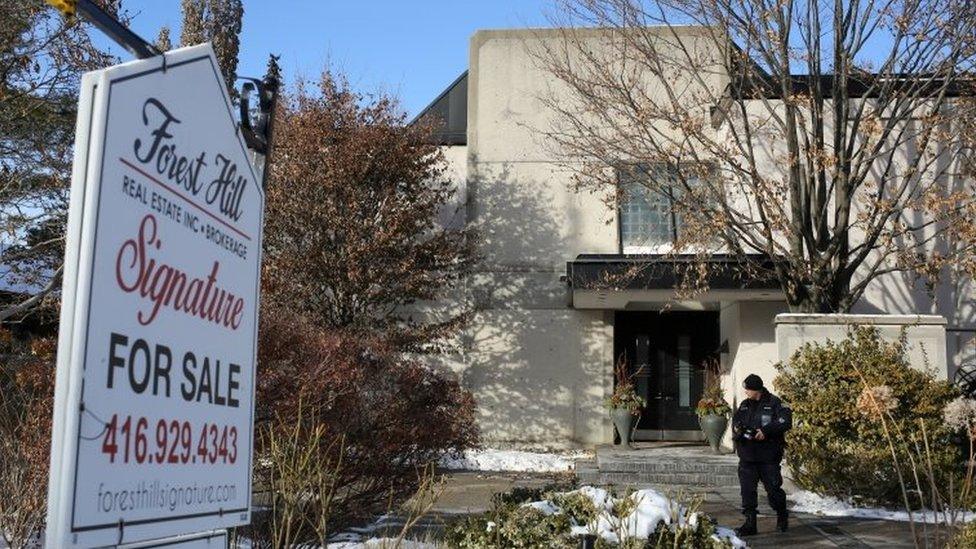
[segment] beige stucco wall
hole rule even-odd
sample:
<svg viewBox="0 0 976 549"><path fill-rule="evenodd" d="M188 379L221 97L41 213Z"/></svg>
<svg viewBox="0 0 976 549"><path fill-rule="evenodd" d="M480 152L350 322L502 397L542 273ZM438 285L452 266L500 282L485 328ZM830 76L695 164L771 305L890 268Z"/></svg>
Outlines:
<svg viewBox="0 0 976 549"><path fill-rule="evenodd" d="M922 280L908 273L889 273L873 281L867 289L863 298L851 311L856 314L937 315L946 320L945 333L947 372L950 380L959 365L976 363L976 299L972 299L976 292L972 279L968 277L958 278L946 275L940 283L931 288Z"/></svg>
<svg viewBox="0 0 976 549"><path fill-rule="evenodd" d="M527 443L546 446L605 443L612 440L612 428L602 403L612 390L613 338L613 311L573 309L564 276L566 263L582 253L618 253L617 221L601 195L575 192L564 158L540 137L539 129L552 128L555 115L544 106L544 98L560 94L559 86L538 63L538 55L547 43L556 43L565 37L557 30L526 30L522 31L480 31L471 38L468 90L467 211L469 223L479 231L484 260L470 287L479 313L470 331L462 378L478 399L481 430L489 443ZM597 48L607 46L605 32L583 31L581 37ZM697 29L679 30L693 36Z"/></svg>
<svg viewBox="0 0 976 549"><path fill-rule="evenodd" d="M777 315L788 310L784 301L737 301L735 302L723 302L720 314L720 325L721 337L729 342L729 353L722 356L722 386L731 407L735 408L744 397L742 383L746 376L753 373L759 375L772 392L776 393L775 380L777 373L774 366L779 361L774 322ZM731 449L731 430L727 430L723 444Z"/></svg>
<svg viewBox="0 0 976 549"><path fill-rule="evenodd" d="M788 309L775 295L715 292L700 296L698 302L674 303L666 291L618 292L614 299L591 298L591 304L574 307L564 278L566 263L582 253L618 253L617 223L601 196L574 191L567 167L541 139L538 129L551 127L553 115L540 103L540 96L559 92L557 83L536 65L532 51L543 40L560 40L557 31L480 31L470 42L467 145L444 149L459 190L456 206L445 213L445 223L463 222L479 231L479 248L484 260L460 296L474 305L478 313L458 344L458 352L437 359L456 372L478 401L478 422L487 444L562 447L610 442L613 432L602 402L612 389L613 309L638 304L646 309L665 305L720 309L720 337L729 342L729 352L722 355L724 388L732 406L742 398L741 382L748 373L758 373L775 392L775 364L782 354L777 344L775 318ZM950 317L950 325L972 325L975 312L968 280L955 288L939 286L932 296L913 279L893 277L872 284L859 307L863 312L936 313Z"/></svg>
<svg viewBox="0 0 976 549"><path fill-rule="evenodd" d="M945 379L949 376L946 352L946 321L944 317L935 315L855 315L781 314L775 318L776 327L777 353L779 359L787 363L794 353L807 343L839 342L847 338L851 331L858 326L871 326L877 329L881 337L888 341L897 341L903 334L906 339L906 357L912 367L931 372L937 379Z"/></svg>
<svg viewBox="0 0 976 549"><path fill-rule="evenodd" d="M479 31L471 40L468 92L468 146L451 148L445 152L452 163L465 163L455 174L463 180L467 224L478 230L483 262L465 290L479 312L464 337L463 352L452 358L451 365L478 400L478 421L487 444L557 447L606 443L614 436L603 402L612 389L613 339L613 310L574 308L564 279L566 262L583 253L619 253L616 220L601 196L574 191L567 168L547 144L539 142L538 128L550 127L552 115L540 102L540 97L554 92L552 79L536 64L534 56L542 40L561 40L555 31ZM721 332L730 345L725 383L731 397L746 369L770 369L775 359L772 318L784 308L780 302L737 303L735 293L709 293L698 302L674 303L671 293L660 291L653 295L635 295L614 305L620 307L639 302L645 308L669 306L713 309L722 301Z"/></svg>
<svg viewBox="0 0 976 549"><path fill-rule="evenodd" d="M488 444L560 447L606 442L612 435L603 402L612 387L611 369L613 346L612 315L601 311L581 311L572 309L564 276L566 262L580 253L616 252L616 227L608 223L605 207L598 198L572 192L566 172L545 155L526 123L531 123L542 109L534 102L543 75L531 67L519 33L480 32L472 38L468 88L467 205L468 223L478 231L483 263L469 285L478 313L467 334L467 357L460 377L477 398L479 425Z"/></svg>
<svg viewBox="0 0 976 549"><path fill-rule="evenodd" d="M612 330L601 311L584 313L563 309L537 309L494 309L481 312L475 320L472 335L472 348L463 378L465 384L476 392L478 417L484 438L492 443L525 444L547 447L562 447L580 443L595 443L610 439L609 426L604 418L603 400L608 389L604 366L612 359L605 341L612 341Z"/></svg>

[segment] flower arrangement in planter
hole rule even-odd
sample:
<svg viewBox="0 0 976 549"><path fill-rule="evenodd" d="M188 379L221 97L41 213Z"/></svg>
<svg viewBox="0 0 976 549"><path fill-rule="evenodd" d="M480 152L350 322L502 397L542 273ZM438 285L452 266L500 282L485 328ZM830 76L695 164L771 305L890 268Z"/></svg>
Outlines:
<svg viewBox="0 0 976 549"><path fill-rule="evenodd" d="M732 411L726 400L721 386L718 368L719 364L716 359L705 363L706 375L706 386L701 398L696 405L696 410L701 427L714 453L720 453L720 443L728 424L728 418Z"/></svg>
<svg viewBox="0 0 976 549"><path fill-rule="evenodd" d="M710 415L714 415L727 417L731 414L731 409L724 397L724 392L717 383L705 390L702 397L698 402L696 408L696 413L700 418Z"/></svg>
<svg viewBox="0 0 976 549"><path fill-rule="evenodd" d="M636 421L632 421L633 417L639 417L646 404L646 400L637 394L634 379L641 370L629 373L625 357L621 356L617 362L614 369L615 386L612 395L606 399L606 405L610 411L613 423L620 437L620 444L630 447L631 424L636 427Z"/></svg>

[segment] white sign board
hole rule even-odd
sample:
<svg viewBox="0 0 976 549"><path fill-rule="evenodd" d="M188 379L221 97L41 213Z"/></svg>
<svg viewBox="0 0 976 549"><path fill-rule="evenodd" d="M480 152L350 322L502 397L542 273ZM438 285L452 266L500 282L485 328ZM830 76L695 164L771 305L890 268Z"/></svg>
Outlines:
<svg viewBox="0 0 976 549"><path fill-rule="evenodd" d="M246 524L250 519L253 410L263 206L263 192L231 113L232 107L209 44L172 51L164 57L130 62L85 76L82 87L70 210L59 346L49 497L47 544L52 547L118 544Z"/></svg>

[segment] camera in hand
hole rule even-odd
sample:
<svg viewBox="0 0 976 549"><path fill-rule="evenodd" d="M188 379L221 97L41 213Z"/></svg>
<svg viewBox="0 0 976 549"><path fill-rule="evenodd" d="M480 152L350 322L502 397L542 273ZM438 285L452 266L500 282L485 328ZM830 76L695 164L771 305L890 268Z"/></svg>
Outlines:
<svg viewBox="0 0 976 549"><path fill-rule="evenodd" d="M753 428L744 428L742 435L745 440L753 440L756 435L758 430Z"/></svg>

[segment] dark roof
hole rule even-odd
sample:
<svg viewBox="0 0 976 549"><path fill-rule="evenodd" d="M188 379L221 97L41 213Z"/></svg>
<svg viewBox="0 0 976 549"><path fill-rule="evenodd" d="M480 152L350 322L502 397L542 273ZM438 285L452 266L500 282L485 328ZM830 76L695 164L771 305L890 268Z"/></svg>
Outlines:
<svg viewBox="0 0 976 549"><path fill-rule="evenodd" d="M967 77L958 77L947 83L942 77L924 74L886 74L853 73L847 75L846 96L850 98L878 97L882 90L889 95L907 92L918 97L935 96L945 87L945 93L949 97L972 96L976 87L976 81ZM758 73L751 77L747 76L734 79L729 91L738 99L782 99L782 87L780 78ZM826 74L817 76L801 74L790 74L788 84L793 94L805 94L818 87L823 98L832 98L835 74Z"/></svg>
<svg viewBox="0 0 976 549"><path fill-rule="evenodd" d="M846 92L848 98L877 97L881 89L888 93L909 91L914 95L923 96L929 94L936 95L945 86L948 97L973 96L976 92L976 74L958 74L947 86L942 75L927 73L874 73L854 69L847 75ZM735 54L731 59L732 67L730 71L732 81L726 89L734 99L782 99L782 77L773 76L750 56L744 55L742 49L734 42L730 42ZM793 94L804 94L818 88L823 98L832 98L836 74L830 73L815 75L795 73L787 76L787 84ZM743 58L747 59L747 67L739 64Z"/></svg>
<svg viewBox="0 0 976 549"><path fill-rule="evenodd" d="M435 130L433 136L435 143L442 145L466 145L467 117L467 97L468 71L465 71L412 120L411 124L423 119L434 118Z"/></svg>
<svg viewBox="0 0 976 549"><path fill-rule="evenodd" d="M693 266L702 259L692 256L678 256L655 254L580 254L575 260L567 262L567 282L573 289L674 289L680 282L680 268ZM776 290L781 288L778 282L774 277L756 278L743 275L740 268L743 259L721 254L715 254L706 259L709 264L709 287L713 289L738 290ZM772 262L762 256L749 257L751 262L757 262L766 269L772 269Z"/></svg>

